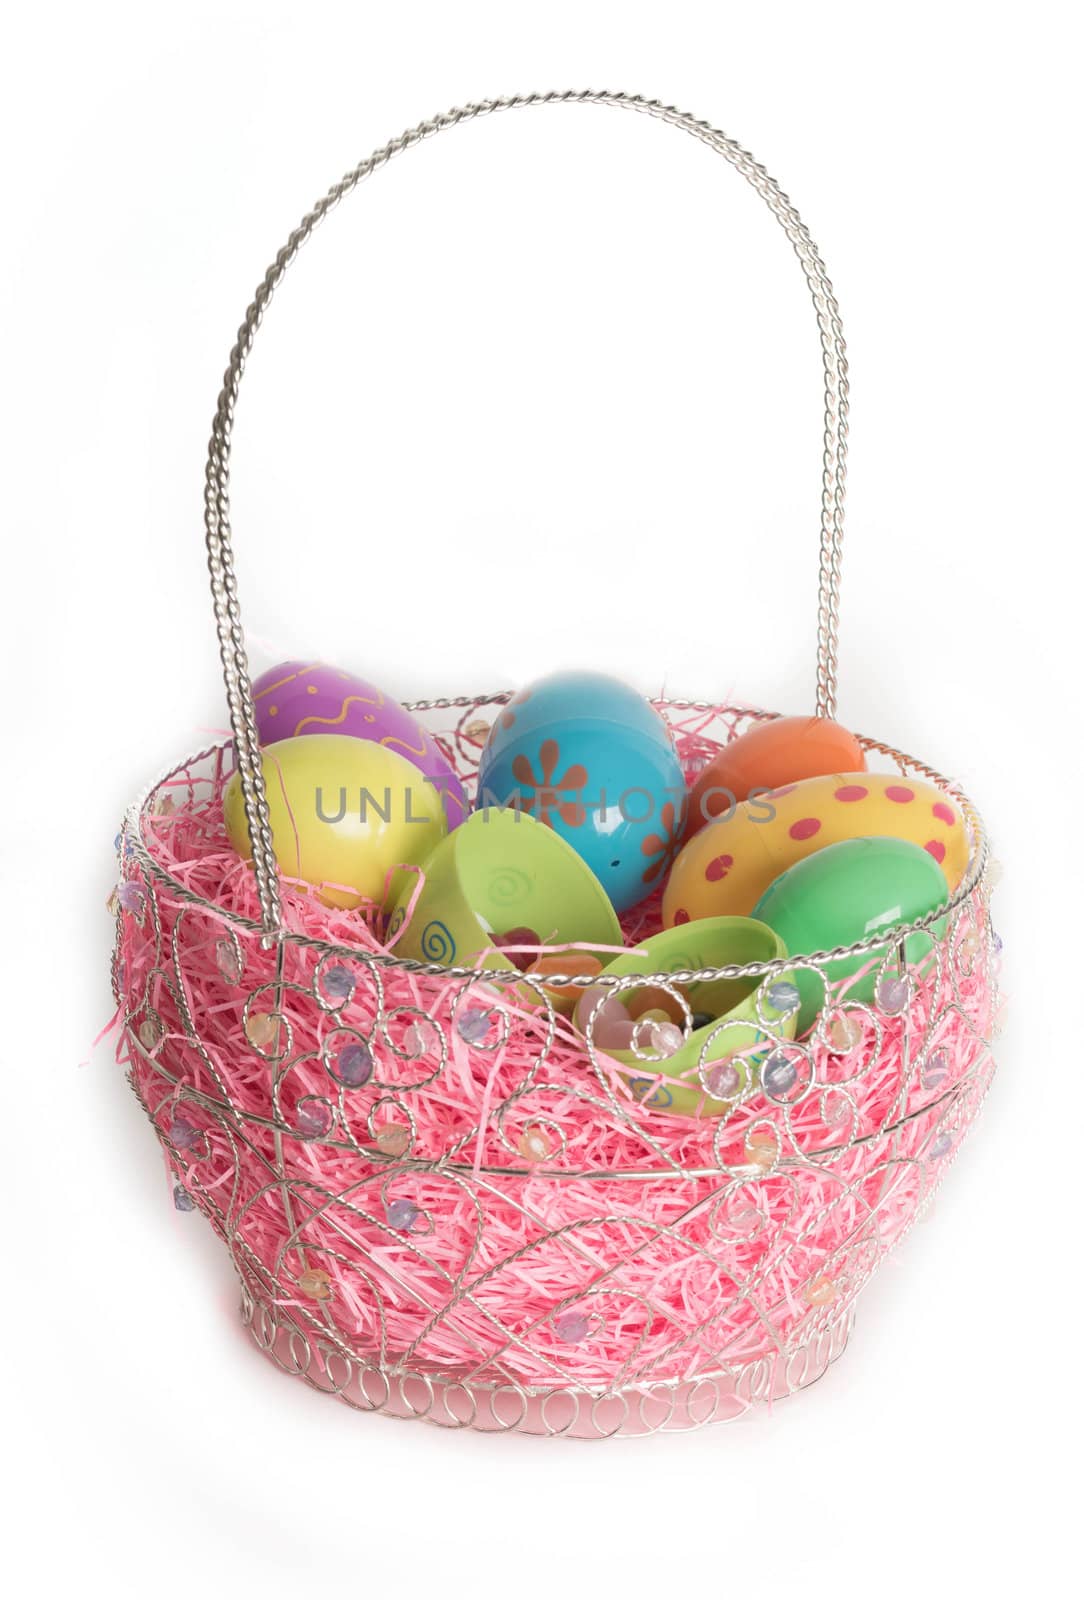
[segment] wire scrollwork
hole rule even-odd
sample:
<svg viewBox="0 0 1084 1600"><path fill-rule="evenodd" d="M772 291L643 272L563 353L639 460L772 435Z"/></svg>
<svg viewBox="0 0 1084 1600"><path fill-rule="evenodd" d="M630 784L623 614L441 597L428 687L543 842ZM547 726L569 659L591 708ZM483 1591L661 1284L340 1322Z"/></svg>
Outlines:
<svg viewBox="0 0 1084 1600"><path fill-rule="evenodd" d="M230 747L214 747L181 764L136 802L123 828L114 984L123 1015L130 1080L168 1155L181 1208L202 1210L230 1249L252 1338L280 1366L358 1409L458 1426L586 1438L700 1426L817 1381L845 1345L860 1289L929 1203L980 1105L994 1070L989 1044L997 1018L997 941L989 916L989 872L982 823L966 797L911 756L865 741L902 771L937 782L965 812L972 864L917 969L907 967L895 936L862 945L876 979L871 999L858 1000L827 972L833 951L805 963L823 982L823 1010L813 1032L796 1042L764 1013L758 1071L733 1090L728 1114L704 1119L671 1117L649 1045L634 1068L621 1069L555 1013L543 990L525 1006L523 976L384 960L374 942L332 943L288 927L268 950L261 919L205 897L170 864L168 838L180 826L225 849L220 797L231 770ZM445 699L427 709L470 790L481 722L502 696ZM694 715L708 740L723 743L751 722L748 709L659 705L684 727ZM679 985L687 974L642 974L616 985ZM698 1068L704 1089L716 1084L707 1058Z"/></svg>

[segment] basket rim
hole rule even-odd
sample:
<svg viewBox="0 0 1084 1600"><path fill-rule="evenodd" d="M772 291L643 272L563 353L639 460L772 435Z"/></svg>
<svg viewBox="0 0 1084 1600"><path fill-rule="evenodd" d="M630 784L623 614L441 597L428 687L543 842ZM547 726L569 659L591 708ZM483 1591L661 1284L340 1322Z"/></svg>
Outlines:
<svg viewBox="0 0 1084 1600"><path fill-rule="evenodd" d="M933 924L950 919L986 879L990 857L988 834L980 812L961 786L917 758L869 735L855 734L863 749L885 755L904 769L926 778L952 798L963 812L969 835L969 866L947 901L922 917L845 946L764 962L636 975L637 984L681 984L773 976L795 968L818 969L851 956L871 955L907 940L912 934L926 932L938 940ZM122 837L139 866L174 895L238 930L259 936L266 949L285 943L315 951L322 956L339 956L382 968L395 969L456 984L508 979L500 969L453 967L365 949L283 928L270 936L259 921L225 908L195 893L166 870L151 852L143 838L142 821L161 787L201 762L233 751L233 739L229 736L192 753L161 772L138 793L123 816ZM759 708L649 696L652 705L661 710L695 710L769 721L785 714ZM505 704L515 691L507 690L500 693L403 703L411 711ZM545 973L544 986L580 987L626 985L628 978L608 976L605 971L597 975ZM535 989L544 1000L543 979L516 973L516 984Z"/></svg>

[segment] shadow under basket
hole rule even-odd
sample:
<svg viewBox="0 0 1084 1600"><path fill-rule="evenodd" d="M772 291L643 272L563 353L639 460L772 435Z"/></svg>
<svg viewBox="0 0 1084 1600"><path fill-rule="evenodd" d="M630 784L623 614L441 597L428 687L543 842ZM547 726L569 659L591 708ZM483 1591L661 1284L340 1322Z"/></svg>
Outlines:
<svg viewBox="0 0 1084 1600"><path fill-rule="evenodd" d="M317 223L365 179L437 132L517 107L559 104L630 111L670 124L719 153L762 196L795 250L816 308L825 381L815 712L833 718L848 404L845 347L833 289L803 221L773 179L733 139L674 108L614 91L575 91L480 102L419 125L360 163L307 214L266 273L241 324L212 425L203 505L211 586L233 738L183 762L133 805L122 829L113 979L131 1082L166 1152L179 1210L200 1209L226 1244L240 1280L243 1317L259 1347L284 1370L360 1409L461 1427L590 1438L693 1427L787 1395L819 1378L846 1344L858 1292L929 1201L979 1106L994 1070L988 1047L998 1002L984 827L966 795L920 762L867 738L870 765L929 780L958 804L969 836L969 864L946 909L855 948L869 969L862 990L825 975L840 953L708 971L698 976L749 985L800 965L823 980L824 1004L812 1034L796 1044L765 1020L763 1050L785 1056L783 1071L746 1072L720 1116L679 1116L649 1059L634 1072L598 1051L551 1004L538 979L453 969L396 958L375 918L327 907L276 870L231 551L229 484L234 413L248 354L275 288ZM708 704L654 702L670 724L686 778L765 712ZM485 734L508 693L417 706L473 795ZM237 761L254 861L242 862L226 841L221 796ZM621 921L628 945L659 931L658 895ZM610 986L673 985L676 975L641 974ZM677 839L659 839L665 865Z"/></svg>
<svg viewBox="0 0 1084 1600"><path fill-rule="evenodd" d="M228 1246L241 1281L243 1317L258 1345L283 1369L361 1409L451 1425L588 1437L692 1427L786 1395L820 1377L847 1341L856 1294L931 1198L979 1105L994 1069L988 1046L996 1003L996 943L989 919L982 824L961 791L903 753L863 740L878 765L935 782L964 810L972 861L928 957L901 979L897 941L869 958L885 974L869 1004L830 984L816 1030L797 1045L778 1034L796 1073L783 1094L752 1086L726 1118L674 1117L652 1104L657 1079L629 1079L548 1006L524 1006L519 975L452 976L390 959L360 914L324 908L299 886L283 885L284 936L265 949L253 873L230 852L220 813L231 748L218 746L174 770L132 808L123 830L114 987L123 1010L130 1080L168 1155L180 1208L199 1207ZM661 704L687 768L765 713ZM469 785L486 724L504 696L429 715ZM627 918L630 941L655 930L657 901Z"/></svg>

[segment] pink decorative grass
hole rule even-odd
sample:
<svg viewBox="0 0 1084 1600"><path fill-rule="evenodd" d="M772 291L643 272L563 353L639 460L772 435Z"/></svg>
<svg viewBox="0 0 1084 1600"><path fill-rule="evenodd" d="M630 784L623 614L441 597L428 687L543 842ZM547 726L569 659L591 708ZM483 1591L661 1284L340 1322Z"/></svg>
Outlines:
<svg viewBox="0 0 1084 1600"><path fill-rule="evenodd" d="M415 974L371 960L384 954L378 917L326 908L298 883L283 886L288 939L276 950L261 949L253 873L227 846L220 813L226 762L221 751L190 762L152 793L138 820L143 844L161 877L123 842L115 979L132 1082L166 1150L181 1207L193 1201L228 1243L248 1299L304 1350L309 1376L347 1361L385 1374L422 1373L473 1385L614 1392L691 1380L801 1351L839 1323L880 1259L908 1228L950 1162L988 1084L996 992L994 944L982 881L951 915L947 932L913 980L908 1010L893 1017L834 992L828 1006L860 1024L860 1038L843 1053L823 1036L793 1057L800 1079L784 1101L756 1091L726 1119L672 1117L650 1107L606 1056L589 1050L567 1021L525 1006L512 983L490 973L471 981ZM718 710L669 712L687 771L728 737L741 714ZM479 736L465 733L477 708L446 732L447 747L469 781ZM629 944L658 929L657 900L624 919ZM345 1087L334 1075L341 1050L353 1044L355 1077L372 1061L369 1081ZM324 954L304 939L339 948Z"/></svg>

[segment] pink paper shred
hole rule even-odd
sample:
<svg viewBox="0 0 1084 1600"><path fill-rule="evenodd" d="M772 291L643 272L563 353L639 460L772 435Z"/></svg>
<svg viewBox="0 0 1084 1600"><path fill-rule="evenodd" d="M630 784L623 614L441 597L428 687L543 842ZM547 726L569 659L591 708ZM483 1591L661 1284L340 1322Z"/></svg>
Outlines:
<svg viewBox="0 0 1084 1600"><path fill-rule="evenodd" d="M799 1348L843 1314L887 1250L905 1233L950 1162L988 1084L997 987L994 939L981 889L956 912L946 939L918 973L906 1016L859 1011L863 1037L844 1055L825 1044L810 1050L786 1104L757 1092L724 1120L669 1116L636 1098L612 1061L589 1053L569 1023L526 1008L510 983L422 976L360 959L383 951L377 916L326 908L300 883L282 884L287 929L343 947L332 957L291 942L271 951L229 917L259 919L254 878L226 842L221 815L222 753L188 764L154 792L142 813L141 836L154 861L198 903L147 872L123 844L114 983L125 1026L118 1052L166 1150L181 1206L193 1201L227 1242L248 1295L322 1346L380 1366L499 1384L587 1386L597 1391L690 1378ZM716 746L709 713L681 713L674 729L687 771ZM339 1050L361 1043L373 1062L369 1082L343 1088L332 1073ZM623 920L629 945L659 928L657 898ZM469 778L473 750L460 729L449 743ZM347 968L353 984L346 996L327 983L330 969ZM490 1037L462 1026L465 1013L484 1012ZM407 1148L389 1146L389 1127L402 1129ZM270 1012L282 1017L277 1054Z"/></svg>

